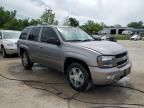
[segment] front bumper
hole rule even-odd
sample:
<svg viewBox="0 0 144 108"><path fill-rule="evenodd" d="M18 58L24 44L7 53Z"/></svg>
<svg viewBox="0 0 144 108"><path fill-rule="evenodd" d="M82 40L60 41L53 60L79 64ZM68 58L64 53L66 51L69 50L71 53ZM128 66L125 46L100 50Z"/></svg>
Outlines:
<svg viewBox="0 0 144 108"><path fill-rule="evenodd" d="M97 85L102 85L109 84L115 81L117 81L126 76L130 73L131 69L131 64L129 61L129 63L122 67L118 68L119 67L109 68L102 68L89 66L89 68L91 75L93 83Z"/></svg>
<svg viewBox="0 0 144 108"><path fill-rule="evenodd" d="M16 49L5 49L7 55L8 54L17 54L18 52L18 50Z"/></svg>

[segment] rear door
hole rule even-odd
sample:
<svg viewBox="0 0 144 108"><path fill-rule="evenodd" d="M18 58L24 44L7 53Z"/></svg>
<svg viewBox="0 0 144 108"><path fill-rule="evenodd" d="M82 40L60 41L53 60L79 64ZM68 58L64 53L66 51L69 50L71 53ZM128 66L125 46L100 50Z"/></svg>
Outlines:
<svg viewBox="0 0 144 108"><path fill-rule="evenodd" d="M28 49L27 48L27 40L26 39L31 29L32 28L25 28L21 33L21 34L17 43L18 51L19 56L20 54L20 48Z"/></svg>
<svg viewBox="0 0 144 108"><path fill-rule="evenodd" d="M47 40L52 38L56 40L59 40L58 36L57 35L57 34L53 28L49 27L43 27L42 29L40 42L39 47L40 45L40 50L38 50L42 53L40 53L41 61L42 63L48 66L56 69L59 70L61 69L62 53L62 49L61 45L58 45L47 42Z"/></svg>
<svg viewBox="0 0 144 108"><path fill-rule="evenodd" d="M39 38L41 27L33 27L30 32L27 41L28 39L27 43L29 54L30 55L33 62L35 62L39 61Z"/></svg>

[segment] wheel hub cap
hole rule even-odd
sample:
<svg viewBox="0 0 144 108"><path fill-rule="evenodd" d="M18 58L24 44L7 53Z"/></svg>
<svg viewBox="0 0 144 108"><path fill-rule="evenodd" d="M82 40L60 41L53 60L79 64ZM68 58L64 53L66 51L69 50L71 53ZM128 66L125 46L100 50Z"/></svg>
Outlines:
<svg viewBox="0 0 144 108"><path fill-rule="evenodd" d="M82 72L79 68L75 67L71 69L70 74L70 80L73 85L77 87L81 87L83 85L84 81L84 77Z"/></svg>

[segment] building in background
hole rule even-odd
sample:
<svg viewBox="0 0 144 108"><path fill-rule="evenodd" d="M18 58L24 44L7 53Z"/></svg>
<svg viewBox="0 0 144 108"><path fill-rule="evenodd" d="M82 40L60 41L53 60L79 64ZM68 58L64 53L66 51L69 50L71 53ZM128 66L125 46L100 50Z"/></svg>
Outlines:
<svg viewBox="0 0 144 108"><path fill-rule="evenodd" d="M137 34L144 33L144 29L137 29L126 27L107 27L105 28L101 31L99 32L102 34L107 34L116 35L120 35L124 33L126 31L130 34Z"/></svg>

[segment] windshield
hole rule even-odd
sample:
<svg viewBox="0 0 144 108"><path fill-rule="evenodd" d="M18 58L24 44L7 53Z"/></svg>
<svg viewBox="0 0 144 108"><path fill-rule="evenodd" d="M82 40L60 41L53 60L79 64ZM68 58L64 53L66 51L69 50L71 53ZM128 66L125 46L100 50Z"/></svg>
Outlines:
<svg viewBox="0 0 144 108"><path fill-rule="evenodd" d="M93 41L94 39L89 35L85 32L79 28L69 27L58 27L58 31L62 34L63 39L66 41Z"/></svg>
<svg viewBox="0 0 144 108"><path fill-rule="evenodd" d="M3 39L18 39L20 35L21 32L15 31L8 32L4 31L3 34Z"/></svg>

